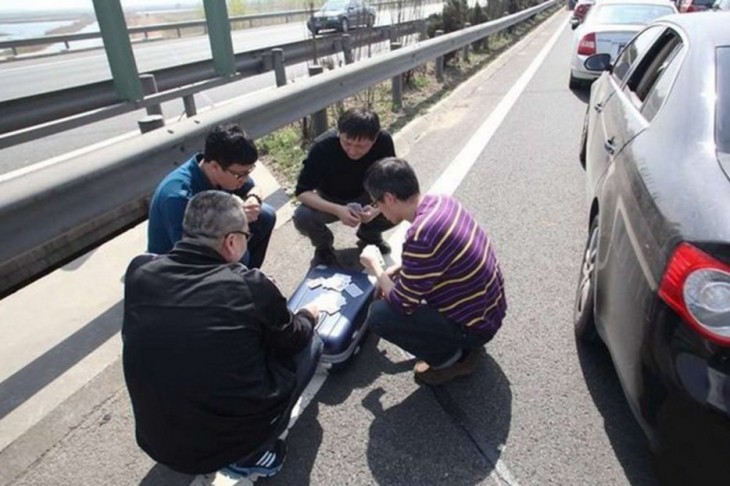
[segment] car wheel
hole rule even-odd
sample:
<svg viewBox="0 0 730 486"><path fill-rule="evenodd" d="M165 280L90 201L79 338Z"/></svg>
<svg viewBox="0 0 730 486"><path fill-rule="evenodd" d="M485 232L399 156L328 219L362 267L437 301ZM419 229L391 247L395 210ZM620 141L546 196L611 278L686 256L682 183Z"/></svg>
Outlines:
<svg viewBox="0 0 730 486"><path fill-rule="evenodd" d="M369 15L367 20L367 24L366 24L368 28L372 28L373 27L375 22L375 18L374 15Z"/></svg>
<svg viewBox="0 0 730 486"><path fill-rule="evenodd" d="M573 91L578 90L582 88L583 84L582 80L575 77L571 74L569 80L569 89Z"/></svg>
<svg viewBox="0 0 730 486"><path fill-rule="evenodd" d="M315 28L310 28L311 33L315 36L319 33L319 29Z"/></svg>
<svg viewBox="0 0 730 486"><path fill-rule="evenodd" d="M588 120L588 111L584 118L584 120L581 139L579 153L579 160L582 166L585 170L586 164L587 140Z"/></svg>
<svg viewBox="0 0 730 486"><path fill-rule="evenodd" d="M344 33L349 31L349 22L347 18L344 18L341 20L340 31Z"/></svg>
<svg viewBox="0 0 730 486"><path fill-rule="evenodd" d="M596 277L596 258L598 242L598 216L596 215L591 223L588 237L584 251L576 294L574 308L574 329L576 337L580 340L587 343L594 343L599 341L599 337L595 327L594 308L594 301Z"/></svg>

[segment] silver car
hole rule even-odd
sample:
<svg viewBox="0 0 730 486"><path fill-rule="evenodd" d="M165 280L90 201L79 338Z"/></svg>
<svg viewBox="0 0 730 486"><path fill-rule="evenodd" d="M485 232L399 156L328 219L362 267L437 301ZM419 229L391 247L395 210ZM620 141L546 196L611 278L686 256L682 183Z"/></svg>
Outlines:
<svg viewBox="0 0 730 486"><path fill-rule="evenodd" d="M582 23L575 29L571 54L572 58L569 85L572 90L580 88L584 84L597 78L598 74L588 70L584 66L585 60L592 55L602 53L610 54L612 59L616 57L620 50L647 24L657 18L677 12L676 7L669 0L602 0L593 6Z"/></svg>

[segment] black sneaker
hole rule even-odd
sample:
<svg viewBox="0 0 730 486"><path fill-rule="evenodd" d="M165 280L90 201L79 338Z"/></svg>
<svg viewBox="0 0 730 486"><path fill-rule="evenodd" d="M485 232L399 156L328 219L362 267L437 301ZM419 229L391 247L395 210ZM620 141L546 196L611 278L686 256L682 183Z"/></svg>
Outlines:
<svg viewBox="0 0 730 486"><path fill-rule="evenodd" d="M380 251L381 255L386 255L391 253L391 247L385 240L381 240L377 242L370 242L360 239L357 242L357 247L361 250L366 246L371 244L376 246Z"/></svg>
<svg viewBox="0 0 730 486"><path fill-rule="evenodd" d="M333 247L320 247L315 249L313 261L313 265L337 266L338 264L336 257L335 252Z"/></svg>
<svg viewBox="0 0 730 486"><path fill-rule="evenodd" d="M283 465L287 450L285 442L281 439L277 440L272 449L264 452L257 457L249 461L244 462L235 462L225 467L224 470L235 475L250 477L254 476L259 477L270 477L276 475L281 469Z"/></svg>

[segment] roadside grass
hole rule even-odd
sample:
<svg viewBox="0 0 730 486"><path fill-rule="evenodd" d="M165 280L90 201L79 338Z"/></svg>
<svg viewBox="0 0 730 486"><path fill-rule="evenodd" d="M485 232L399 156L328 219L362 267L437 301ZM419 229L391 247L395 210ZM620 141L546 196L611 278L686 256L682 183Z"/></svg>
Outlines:
<svg viewBox="0 0 730 486"><path fill-rule="evenodd" d="M415 69L404 76L402 106L395 110L392 104L391 84L389 80L367 89L327 108L328 125L333 127L341 113L349 107L366 107L378 112L382 127L390 132L395 133L449 94L459 85L485 67L499 55L520 40L560 8L556 6L513 28L512 34L505 31L489 37L488 42L477 48L471 49L467 61L460 54L445 66L443 84L436 81L434 62ZM297 177L309 146L313 139L311 132L311 118L306 118L288 125L257 140L257 144L261 159L287 193L292 196Z"/></svg>

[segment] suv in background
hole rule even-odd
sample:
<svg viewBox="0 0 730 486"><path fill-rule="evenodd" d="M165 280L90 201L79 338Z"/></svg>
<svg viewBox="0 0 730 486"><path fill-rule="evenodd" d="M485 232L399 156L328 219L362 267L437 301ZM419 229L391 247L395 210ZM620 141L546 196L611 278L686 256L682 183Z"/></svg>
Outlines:
<svg viewBox="0 0 730 486"><path fill-rule="evenodd" d="M361 0L329 0L318 10L314 13L307 22L307 26L314 36L318 34L320 30L331 29L342 32L346 32L355 27L364 26L371 27L375 24L376 13L374 8L366 4Z"/></svg>
<svg viewBox="0 0 730 486"><path fill-rule="evenodd" d="M682 0L680 4L679 9L680 13L686 13L703 11L712 9L715 0Z"/></svg>

